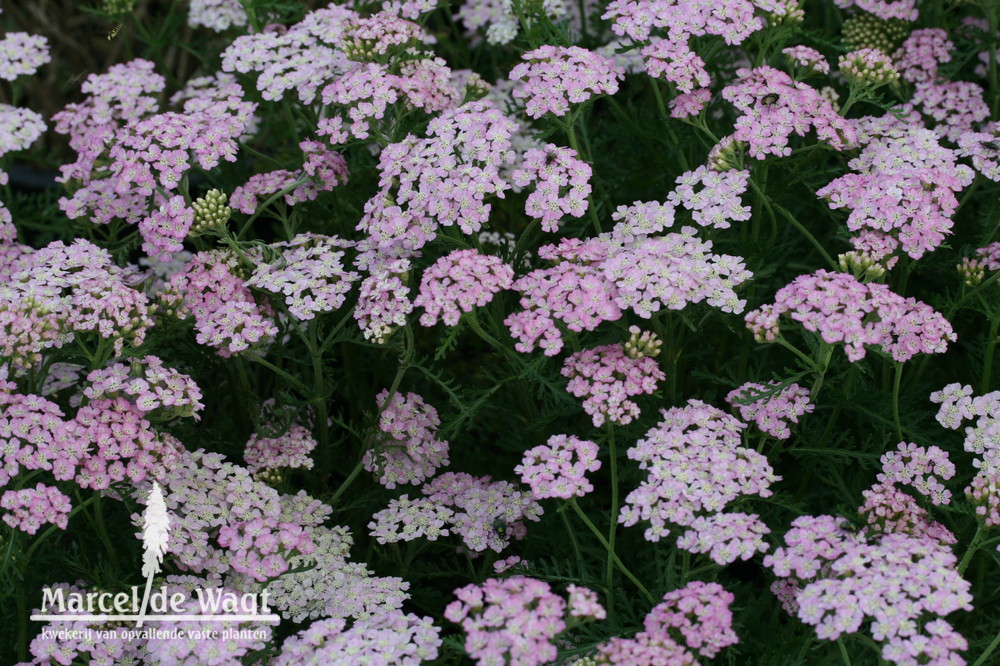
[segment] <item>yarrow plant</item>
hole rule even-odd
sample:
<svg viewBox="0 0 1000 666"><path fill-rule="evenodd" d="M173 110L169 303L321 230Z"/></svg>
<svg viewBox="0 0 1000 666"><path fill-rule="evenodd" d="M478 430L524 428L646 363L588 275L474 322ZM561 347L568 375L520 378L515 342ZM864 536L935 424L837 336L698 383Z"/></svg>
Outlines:
<svg viewBox="0 0 1000 666"><path fill-rule="evenodd" d="M652 666L694 664L993 664L1000 653L1000 394L997 347L1000 343L1000 3L899 0L492 0L293 3L269 0L99 1L81 13L47 16L43 37L31 3L5 3L0 14L0 613L0 664L536 664Z"/></svg>

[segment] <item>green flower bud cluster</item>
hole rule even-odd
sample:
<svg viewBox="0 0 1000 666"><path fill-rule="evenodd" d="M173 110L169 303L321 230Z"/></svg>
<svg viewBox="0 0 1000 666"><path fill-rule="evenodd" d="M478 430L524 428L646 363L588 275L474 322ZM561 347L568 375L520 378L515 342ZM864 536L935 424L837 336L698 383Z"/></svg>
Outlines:
<svg viewBox="0 0 1000 666"><path fill-rule="evenodd" d="M885 274L886 270L876 259L866 252L854 250L838 255L838 262L841 272L850 273L861 282L871 282L879 279Z"/></svg>
<svg viewBox="0 0 1000 666"><path fill-rule="evenodd" d="M862 13L845 20L842 30L843 37L846 47L852 50L871 48L879 50L890 55L910 33L910 23L899 19L884 20L867 13Z"/></svg>
<svg viewBox="0 0 1000 666"><path fill-rule="evenodd" d="M194 201L192 205L194 212L194 220L188 232L189 238L221 231L227 223L231 215L231 208L227 205L227 196L219 190L213 189Z"/></svg>

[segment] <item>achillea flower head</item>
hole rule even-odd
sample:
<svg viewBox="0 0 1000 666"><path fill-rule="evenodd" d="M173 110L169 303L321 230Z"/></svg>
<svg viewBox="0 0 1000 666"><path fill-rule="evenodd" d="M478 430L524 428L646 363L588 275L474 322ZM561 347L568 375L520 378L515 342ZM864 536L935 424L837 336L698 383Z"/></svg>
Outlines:
<svg viewBox="0 0 1000 666"><path fill-rule="evenodd" d="M694 170L686 172L676 179L677 187L668 194L668 200L678 208L682 207L692 212L692 220L701 226L726 229L731 226L730 221L748 221L752 215L750 207L742 205L741 197L747 190L750 174L749 170L733 170L717 171L705 166L701 166Z"/></svg>
<svg viewBox="0 0 1000 666"><path fill-rule="evenodd" d="M534 185L533 190L526 199L525 210L526 214L541 221L542 231L553 232L558 231L560 220L565 216L582 217L588 209L591 188L590 181L592 170L589 164L579 158L574 150L547 143L543 149L529 149L523 156L520 164L513 174L514 184L522 188Z"/></svg>
<svg viewBox="0 0 1000 666"><path fill-rule="evenodd" d="M354 244L334 236L325 236L309 233L295 235L290 241L274 242L270 247L281 254L273 263L259 263L246 281L247 286L283 296L290 315L298 321L312 320L317 314L341 309L354 282L359 278L359 274L345 269L345 251Z"/></svg>
<svg viewBox="0 0 1000 666"><path fill-rule="evenodd" d="M728 394L726 400L738 410L742 420L748 423L754 422L761 431L778 439L787 439L792 435L787 423L798 423L799 417L811 412L816 408L810 401L808 390L795 383L790 384L775 392L774 388L780 384L772 380L767 385L751 382L742 385Z"/></svg>
<svg viewBox="0 0 1000 666"><path fill-rule="evenodd" d="M654 78L661 78L671 83L682 93L689 93L696 89L707 88L711 83L711 79L700 56L692 50L686 42L663 39L655 41L641 50L647 73Z"/></svg>
<svg viewBox="0 0 1000 666"><path fill-rule="evenodd" d="M735 597L717 583L694 581L684 587L666 594L661 602L645 616L643 630L630 639L616 638L598 646L598 653L594 659L593 664L668 664L680 666L698 664L696 655L712 659L722 649L739 642L732 628L732 614L730 607Z"/></svg>
<svg viewBox="0 0 1000 666"><path fill-rule="evenodd" d="M52 61L47 37L21 32L7 32L0 41L0 79L12 81L21 76L31 76L43 65Z"/></svg>
<svg viewBox="0 0 1000 666"><path fill-rule="evenodd" d="M433 476L437 469L448 464L449 442L436 439L440 421L437 411L415 393L402 394L397 391L388 402L389 391L385 388L375 398L380 410L377 436L372 447L364 455L362 462L365 469L376 475L376 481L392 490L399 484L417 484Z"/></svg>
<svg viewBox="0 0 1000 666"><path fill-rule="evenodd" d="M157 210L141 220L138 225L140 234L143 238L142 251L148 255L161 261L169 261L173 254L183 250L183 240L187 237L195 215L194 210L188 206L183 195L174 195Z"/></svg>
<svg viewBox="0 0 1000 666"><path fill-rule="evenodd" d="M141 414L146 417L152 413L159 418L190 417L200 419L198 413L205 407L201 402L202 392L192 378L164 365L163 361L156 356L148 355L140 359L134 359L130 364L118 363L90 372L86 378L88 385L82 390L88 400L113 399L121 396L130 399Z"/></svg>
<svg viewBox="0 0 1000 666"><path fill-rule="evenodd" d="M819 639L835 640L844 634L865 630L882 645L882 658L896 664L912 664L928 658L956 664L957 652L967 648L966 640L941 618L957 610L971 610L970 584L957 573L957 559L949 547L936 540L902 533L889 533L871 540L842 528L838 519L831 516L803 516L795 520L784 538L786 544L765 557L764 564L778 576L795 581L793 609L802 621L815 627Z"/></svg>
<svg viewBox="0 0 1000 666"><path fill-rule="evenodd" d="M480 663L513 663L525 666L540 666L554 661L558 652L553 640L565 629L566 601L553 592L548 583L519 575L500 580L489 578L480 585L471 584L454 591L456 598L445 610L445 618L461 625L466 637L465 646L470 655Z"/></svg>
<svg viewBox="0 0 1000 666"><path fill-rule="evenodd" d="M488 477L476 477L463 473L448 472L438 476L421 488L422 493L429 499L439 505L451 508L454 512L450 519L450 531L462 537L465 547L473 553L480 553L488 548L499 553L509 546L511 538L523 539L526 533L525 520L538 521L544 510L529 492L520 491L513 483L505 481L493 481Z"/></svg>
<svg viewBox="0 0 1000 666"><path fill-rule="evenodd" d="M246 26L248 18L244 7L240 0L191 0L188 12L188 25L195 27L204 27L217 32L223 32L232 27L241 27Z"/></svg>
<svg viewBox="0 0 1000 666"><path fill-rule="evenodd" d="M105 490L113 484L127 479L133 483L141 481L149 474L170 464L179 454L178 443L170 437L158 434L135 406L123 397L112 399L97 399L80 408L74 419L67 423L68 436L86 444L90 452L79 459L74 481L83 488Z"/></svg>
<svg viewBox="0 0 1000 666"><path fill-rule="evenodd" d="M255 432L245 446L244 457L248 467L254 474L265 470L274 470L282 468L293 468L312 469L313 461L310 455L317 446L317 442L308 429L301 425L293 425L288 431L277 437L263 437Z"/></svg>
<svg viewBox="0 0 1000 666"><path fill-rule="evenodd" d="M890 20L894 19L913 22L917 20L919 14L916 5L916 0L835 0L835 4L842 9L856 7L864 12L868 12L878 18L885 20Z"/></svg>
<svg viewBox="0 0 1000 666"><path fill-rule="evenodd" d="M390 501L386 509L376 512L368 526L371 535L381 544L415 540L420 537L432 541L450 534L448 527L449 521L454 513L451 509L426 498L411 499L405 494Z"/></svg>
<svg viewBox="0 0 1000 666"><path fill-rule="evenodd" d="M424 307L425 313L419 318L422 326L434 326L440 318L447 327L457 325L463 312L472 312L474 308L486 306L498 292L511 288L513 281L513 269L498 257L481 254L472 249L454 251L438 259L422 276L419 292L413 303L414 307Z"/></svg>
<svg viewBox="0 0 1000 666"><path fill-rule="evenodd" d="M751 495L770 496L769 486L778 479L764 456L742 446L741 432L746 426L735 418L701 401L689 400L685 406L660 411L663 419L628 451L628 457L639 462L639 468L646 471L646 479L627 496L618 521L629 527L642 520L650 523L644 538L655 542L670 532L669 524L691 527L699 515L709 516L723 511L726 505L739 497Z"/></svg>
<svg viewBox="0 0 1000 666"><path fill-rule="evenodd" d="M667 377L653 357L631 358L622 344L613 344L575 352L565 361L561 374L570 379L566 390L578 398L585 398L583 404L584 411L592 416L594 427L601 427L606 420L619 425L626 425L640 414L639 406L629 398L639 395L651 394L656 390L657 382Z"/></svg>
<svg viewBox="0 0 1000 666"><path fill-rule="evenodd" d="M353 314L365 338L379 344L384 344L398 328L406 325L408 316L412 311L414 306L409 297L410 289L407 285L411 263L407 260L398 260L373 270L371 274L362 280L357 304Z"/></svg>
<svg viewBox="0 0 1000 666"><path fill-rule="evenodd" d="M886 484L901 484L910 486L921 494L930 498L934 505L950 504L951 491L945 488L941 480L949 480L956 474L956 468L944 450L936 446L921 447L911 443L899 442L896 451L889 451L881 456L882 472L877 476L878 482Z"/></svg>
<svg viewBox="0 0 1000 666"><path fill-rule="evenodd" d="M912 31L899 48L892 54L896 69L904 80L913 83L920 83L932 81L936 78L939 66L951 61L951 52L956 47L950 40L946 30L938 28L925 28ZM888 50L882 49L888 54Z"/></svg>
<svg viewBox="0 0 1000 666"><path fill-rule="evenodd" d="M534 447L524 453L521 463L514 468L514 472L520 475L522 482L530 487L536 499L581 497L592 491L594 487L586 477L586 473L598 470L602 464L597 459L599 448L595 443L572 436L562 435L554 435L548 439L546 444Z"/></svg>
<svg viewBox="0 0 1000 666"><path fill-rule="evenodd" d="M624 71L610 59L579 47L557 47L550 44L523 54L522 59L526 61L515 66L508 75L511 80L524 81L523 85L514 89L513 97L526 100L526 114L533 118L539 118L549 113L559 117L569 113L570 104L579 104L587 101L596 95L614 95L618 90L619 82L624 76Z"/></svg>
<svg viewBox="0 0 1000 666"><path fill-rule="evenodd" d="M216 250L196 254L182 271L171 277L167 290L179 296L180 306L177 313L182 316L193 315L197 342L216 348L220 356L227 357L245 350L277 334L278 329L268 316L269 310L258 305L244 280L234 274L239 271L237 260L225 252Z"/></svg>
<svg viewBox="0 0 1000 666"><path fill-rule="evenodd" d="M0 487L6 486L24 470L50 470L55 480L66 481L75 477L77 461L85 455L89 443L72 438L62 411L55 403L36 395L23 395L16 392L14 383L0 382Z"/></svg>
<svg viewBox="0 0 1000 666"><path fill-rule="evenodd" d="M415 666L436 659L441 642L440 628L433 625L431 618L397 611L356 621L349 629L344 619L325 619L317 621L285 641L274 663L278 666L321 666L325 664L350 663L395 664L402 666Z"/></svg>
<svg viewBox="0 0 1000 666"><path fill-rule="evenodd" d="M19 490L7 490L0 497L0 509L4 509L3 521L12 528L34 535L46 522L64 530L68 527L68 515L72 507L70 499L57 488L38 483L34 488L26 488Z"/></svg>
<svg viewBox="0 0 1000 666"><path fill-rule="evenodd" d="M919 353L942 353L955 338L950 323L924 303L895 294L885 285L874 283L863 284L851 275L821 269L811 274L802 275L776 293L774 305L766 305L746 315L747 325L759 341L774 341L780 333L779 318L786 316L799 323L807 330L817 333L828 344L844 343L848 360L853 362L865 357L865 345L878 346L897 361L904 362Z"/></svg>
<svg viewBox="0 0 1000 666"><path fill-rule="evenodd" d="M830 64L821 53L813 48L802 45L783 48L781 53L785 55L792 64L794 68L800 69L807 73L824 74L829 74L830 70Z"/></svg>
<svg viewBox="0 0 1000 666"><path fill-rule="evenodd" d="M768 155L787 156L792 153L788 138L794 133L802 137L812 128L819 138L838 151L854 147L857 139L855 130L818 91L800 82L796 82L786 73L768 66L753 69L739 69L739 80L723 89L722 96L736 107L741 114L736 123L734 138L747 144L747 152L752 158L765 159Z"/></svg>

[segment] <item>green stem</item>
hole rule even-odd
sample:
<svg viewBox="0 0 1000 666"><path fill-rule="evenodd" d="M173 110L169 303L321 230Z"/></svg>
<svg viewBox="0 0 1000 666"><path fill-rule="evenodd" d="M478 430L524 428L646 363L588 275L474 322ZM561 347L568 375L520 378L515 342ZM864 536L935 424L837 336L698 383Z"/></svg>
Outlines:
<svg viewBox="0 0 1000 666"><path fill-rule="evenodd" d="M307 326L307 335L303 336L307 345L313 370L312 402L316 411L315 417L317 421L319 453L319 460L321 475L325 477L330 471L329 430L328 415L323 367L322 348L318 345L317 320L313 319Z"/></svg>
<svg viewBox="0 0 1000 666"><path fill-rule="evenodd" d="M618 471L616 443L614 425L609 423L608 428L609 437L608 438L609 446L611 481L612 494L608 543L608 555L606 569L606 584L609 594L613 599L614 575L614 561L616 557L615 546L619 505Z"/></svg>
<svg viewBox="0 0 1000 666"><path fill-rule="evenodd" d="M781 336L779 335L775 341L776 343L792 352L809 367L809 369L815 372L819 370L820 366L818 366L814 359L805 354Z"/></svg>
<svg viewBox="0 0 1000 666"><path fill-rule="evenodd" d="M981 523L977 525L977 530L970 544L958 566L957 570L959 575L963 575L971 560L976 551L978 550L983 533L983 528Z"/></svg>
<svg viewBox="0 0 1000 666"><path fill-rule="evenodd" d="M821 343L820 359L816 366L818 375L810 391L811 399L815 402L823 385L825 376L830 364L834 346L825 342Z"/></svg>
<svg viewBox="0 0 1000 666"><path fill-rule="evenodd" d="M851 661L847 651L846 647L843 642L843 638L838 638L837 642L842 659L845 666L851 666Z"/></svg>
<svg viewBox="0 0 1000 666"><path fill-rule="evenodd" d="M359 461L349 475L341 484L327 503L334 506L340 497L348 488L358 476L361 472L363 468L362 462Z"/></svg>
<svg viewBox="0 0 1000 666"><path fill-rule="evenodd" d="M839 266L820 243L790 212L779 204L772 201L771 204L775 210L782 214L795 228L799 230L815 248L834 271L839 270Z"/></svg>
<svg viewBox="0 0 1000 666"><path fill-rule="evenodd" d="M609 548L609 544L604 536L597 527L582 510L577 503L575 497L569 500L571 505L579 517L595 536L603 546L611 552L615 562L619 569L640 591L651 605L655 604L654 598L648 590L623 563L617 555ZM610 613L612 609L609 607L608 612Z"/></svg>
<svg viewBox="0 0 1000 666"><path fill-rule="evenodd" d="M117 556L117 549L112 545L104 519L100 491L95 491L94 508L95 517L99 535L109 553L113 564L116 569L120 569Z"/></svg>
<svg viewBox="0 0 1000 666"><path fill-rule="evenodd" d="M560 515L570 541L578 569L582 569L582 557L578 542L574 531L570 523L565 511L559 511Z"/></svg>
<svg viewBox="0 0 1000 666"><path fill-rule="evenodd" d="M903 363L896 361L894 364L894 377L892 397L893 418L896 432L897 441L902 442L903 438L899 408L899 395L902 375Z"/></svg>
<svg viewBox="0 0 1000 666"><path fill-rule="evenodd" d="M991 643L984 652L971 666L982 666L987 663L987 660L997 648L1000 644L1000 632L998 632Z"/></svg>
<svg viewBox="0 0 1000 666"><path fill-rule="evenodd" d="M982 394L989 392L998 331L1000 327L1000 316L989 310L990 318L990 323L982 373L980 381L979 393Z"/></svg>
<svg viewBox="0 0 1000 666"><path fill-rule="evenodd" d="M582 151L576 134L575 127L576 116L575 115L564 125L570 145L580 158L587 162L593 170L593 163L589 155ZM592 195L588 194L588 211L598 235L603 233Z"/></svg>

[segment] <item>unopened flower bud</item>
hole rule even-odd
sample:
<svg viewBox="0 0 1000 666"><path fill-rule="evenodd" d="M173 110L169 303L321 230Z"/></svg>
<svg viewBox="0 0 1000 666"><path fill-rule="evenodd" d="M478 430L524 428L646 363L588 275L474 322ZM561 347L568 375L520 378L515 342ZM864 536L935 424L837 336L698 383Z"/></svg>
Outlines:
<svg viewBox="0 0 1000 666"><path fill-rule="evenodd" d="M885 267L881 264L871 255L867 252L853 250L848 252L838 255L838 264L841 270L846 273L850 273L855 277L862 282L869 282L877 280L883 276L886 271Z"/></svg>
<svg viewBox="0 0 1000 666"><path fill-rule="evenodd" d="M985 267L983 262L978 259L971 259L967 257L956 267L962 277L964 282L967 286L972 287L979 285L985 279Z"/></svg>
<svg viewBox="0 0 1000 666"><path fill-rule="evenodd" d="M662 341L653 333L649 331L641 331L638 326L631 326L629 329L631 335L629 339L625 344L625 350L629 357L636 359L646 357L655 357L661 352Z"/></svg>
<svg viewBox="0 0 1000 666"><path fill-rule="evenodd" d="M898 82L899 74L894 68L891 58L880 50L870 48L866 48L846 54L840 58L839 63L840 70L849 84L856 85L863 88L873 89Z"/></svg>
<svg viewBox="0 0 1000 666"><path fill-rule="evenodd" d="M227 196L219 190L214 189L209 191L202 197L195 200L192 205L194 212L194 220L188 232L188 237L195 237L220 231L225 227L231 215L231 208L227 205Z"/></svg>

